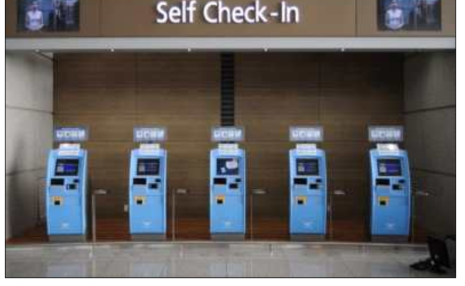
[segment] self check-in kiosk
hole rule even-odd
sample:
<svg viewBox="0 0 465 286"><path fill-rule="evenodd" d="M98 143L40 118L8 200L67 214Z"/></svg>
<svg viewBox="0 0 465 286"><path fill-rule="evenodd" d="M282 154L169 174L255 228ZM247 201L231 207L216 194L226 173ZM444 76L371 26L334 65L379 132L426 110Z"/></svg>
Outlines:
<svg viewBox="0 0 465 286"><path fill-rule="evenodd" d="M406 150L401 150L397 144L403 140L403 128L395 126L386 127L384 126L374 126L369 128L369 141L377 143L376 149L370 150L370 160L371 180L370 184L371 194L371 224L370 222L371 236L373 241L407 241L409 236L410 224L411 190L410 172L408 156Z"/></svg>
<svg viewBox="0 0 465 286"><path fill-rule="evenodd" d="M296 240L321 240L325 238L326 234L327 200L327 191L326 160L325 151L318 149L315 143L323 141L323 128L318 126L311 126L307 127L290 127L290 140L298 143L295 149L290 150L289 154L290 184L290 231L291 239Z"/></svg>
<svg viewBox="0 0 465 286"><path fill-rule="evenodd" d="M212 141L220 143L218 148L211 150L210 155L210 231L212 239L244 239L246 230L246 160L245 151L239 148L237 142L243 141L244 137L244 129L236 127L221 127L212 129Z"/></svg>
<svg viewBox="0 0 465 286"><path fill-rule="evenodd" d="M87 151L81 148L79 143L88 139L88 130L85 128L74 128L55 128L54 133L54 141L60 143L58 149L51 150L49 154L48 159L46 182L46 201L47 233L50 241L86 241L87 227Z"/></svg>
<svg viewBox="0 0 465 286"><path fill-rule="evenodd" d="M132 240L162 240L166 239L167 217L167 151L161 148L159 144L154 142L161 142L166 140L166 129L159 127L139 127L134 129L134 141L140 143L140 148L131 151L130 167L129 194L129 208L130 232Z"/></svg>

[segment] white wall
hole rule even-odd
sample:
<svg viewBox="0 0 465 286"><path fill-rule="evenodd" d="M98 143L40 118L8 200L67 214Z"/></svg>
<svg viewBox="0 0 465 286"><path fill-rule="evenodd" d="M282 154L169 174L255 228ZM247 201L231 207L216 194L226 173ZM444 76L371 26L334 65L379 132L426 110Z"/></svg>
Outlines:
<svg viewBox="0 0 465 286"><path fill-rule="evenodd" d="M437 52L412 55L405 60L404 87L405 105L406 147L409 152L412 175L415 186L419 189L431 193L428 197L416 197L416 222L430 233L443 235L448 234L455 234L456 216L456 148L455 144L456 130L456 87L455 77L456 69L455 65L456 57L454 52Z"/></svg>
<svg viewBox="0 0 465 286"><path fill-rule="evenodd" d="M37 217L37 204L40 181L45 175L46 160L48 151L52 146L53 106L53 63L50 59L31 53L6 53L6 239L18 235L35 225Z"/></svg>

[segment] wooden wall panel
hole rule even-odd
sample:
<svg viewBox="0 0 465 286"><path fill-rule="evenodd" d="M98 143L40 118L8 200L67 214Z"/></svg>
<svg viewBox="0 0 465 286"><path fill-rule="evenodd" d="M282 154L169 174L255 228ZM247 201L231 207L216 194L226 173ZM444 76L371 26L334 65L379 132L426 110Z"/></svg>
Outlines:
<svg viewBox="0 0 465 286"><path fill-rule="evenodd" d="M373 124L403 124L402 108L402 55L389 53L372 54L346 53L319 54L301 53L244 53L236 55L236 124L246 127L246 142L240 145L247 151L247 178L248 190L259 188L266 189L269 194L255 198L255 215L263 218L274 217L288 218L288 152L294 145L288 141L288 127L292 125L321 124L325 127L325 141L322 145L328 156L329 190L343 189L348 193L345 197L333 197L334 215L336 219L352 219L364 223L368 206L368 151L371 147L367 140L366 126ZM111 189L111 195L99 201L99 216L124 216L123 207L127 200L129 157L130 149L137 147L132 141L132 128L137 125L158 124L168 127L168 141L164 146L169 150L168 169L168 189L187 188L191 195L178 198L177 211L180 217L208 217L208 185L209 151L215 145L210 142L210 128L219 124L220 100L220 60L218 54L146 54L75 54L57 55L55 82L55 124L88 125L90 129L90 141L85 144L89 151L90 172L93 187Z"/></svg>
<svg viewBox="0 0 465 286"><path fill-rule="evenodd" d="M248 161L248 189L266 189L268 194L259 198L256 213L259 217L281 216L287 217L288 207L288 151L295 145L288 142L288 126L295 125L322 124L325 128L325 142L320 145L327 151L329 186L330 191L341 189L346 191L347 195L343 197L332 197L334 209L334 218L341 220L347 219L356 220L362 225L366 223L368 207L368 150L372 147L367 141L367 126L374 124L402 124L403 93L402 66L402 54L340 53L324 54L270 53L268 54L238 54L236 60L236 119L238 124L246 127L246 141L243 145L247 151Z"/></svg>
<svg viewBox="0 0 465 286"><path fill-rule="evenodd" d="M89 169L92 188L107 188L112 193L99 201L99 216L126 216L122 209L127 202L129 162L130 151L138 146L132 140L132 131L135 126L156 124L168 127L168 141L164 146L169 150L168 161L168 189L186 188L193 194L187 205L179 207L180 215L187 214L205 215L206 210L204 206L208 201L208 154L213 145L210 142L210 127L219 124L219 56L215 54L110 54L64 54L56 56L55 67L55 125L87 125L90 130L90 140L84 145L89 151Z"/></svg>

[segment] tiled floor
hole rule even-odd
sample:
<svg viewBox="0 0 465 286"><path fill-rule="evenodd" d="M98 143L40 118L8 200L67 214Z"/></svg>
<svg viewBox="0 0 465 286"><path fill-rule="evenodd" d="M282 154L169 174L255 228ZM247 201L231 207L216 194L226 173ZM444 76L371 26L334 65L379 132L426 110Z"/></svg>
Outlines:
<svg viewBox="0 0 465 286"><path fill-rule="evenodd" d="M436 277L432 274L411 270L408 265L428 256L426 248L421 246L401 246L366 244L304 243L255 243L184 242L182 243L124 243L102 244L62 244L6 246L6 277L13 277ZM452 272L445 277L452 277L456 274Z"/></svg>

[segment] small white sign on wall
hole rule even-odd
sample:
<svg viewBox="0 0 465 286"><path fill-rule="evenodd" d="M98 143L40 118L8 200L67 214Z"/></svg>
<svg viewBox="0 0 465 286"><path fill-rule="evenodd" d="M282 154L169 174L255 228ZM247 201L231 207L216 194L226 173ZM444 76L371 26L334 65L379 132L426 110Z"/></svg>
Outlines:
<svg viewBox="0 0 465 286"><path fill-rule="evenodd" d="M214 142L240 142L244 141L245 137L245 131L243 127L214 127L211 131L211 140Z"/></svg>
<svg viewBox="0 0 465 286"><path fill-rule="evenodd" d="M403 127L401 126L369 126L368 128L369 138L368 138L370 142L402 142L404 137L403 134Z"/></svg>
<svg viewBox="0 0 465 286"><path fill-rule="evenodd" d="M317 149L318 151L316 144L297 144L296 149L297 155L302 156L315 156L317 153Z"/></svg>
<svg viewBox="0 0 465 286"><path fill-rule="evenodd" d="M53 136L55 142L80 142L87 141L88 139L88 128L86 127L55 127Z"/></svg>
<svg viewBox="0 0 465 286"><path fill-rule="evenodd" d="M291 142L322 142L324 138L324 132L323 127L319 126L292 126L289 130L289 138Z"/></svg>
<svg viewBox="0 0 465 286"><path fill-rule="evenodd" d="M135 127L133 133L133 138L134 142L162 142L167 140L167 129L164 127Z"/></svg>

